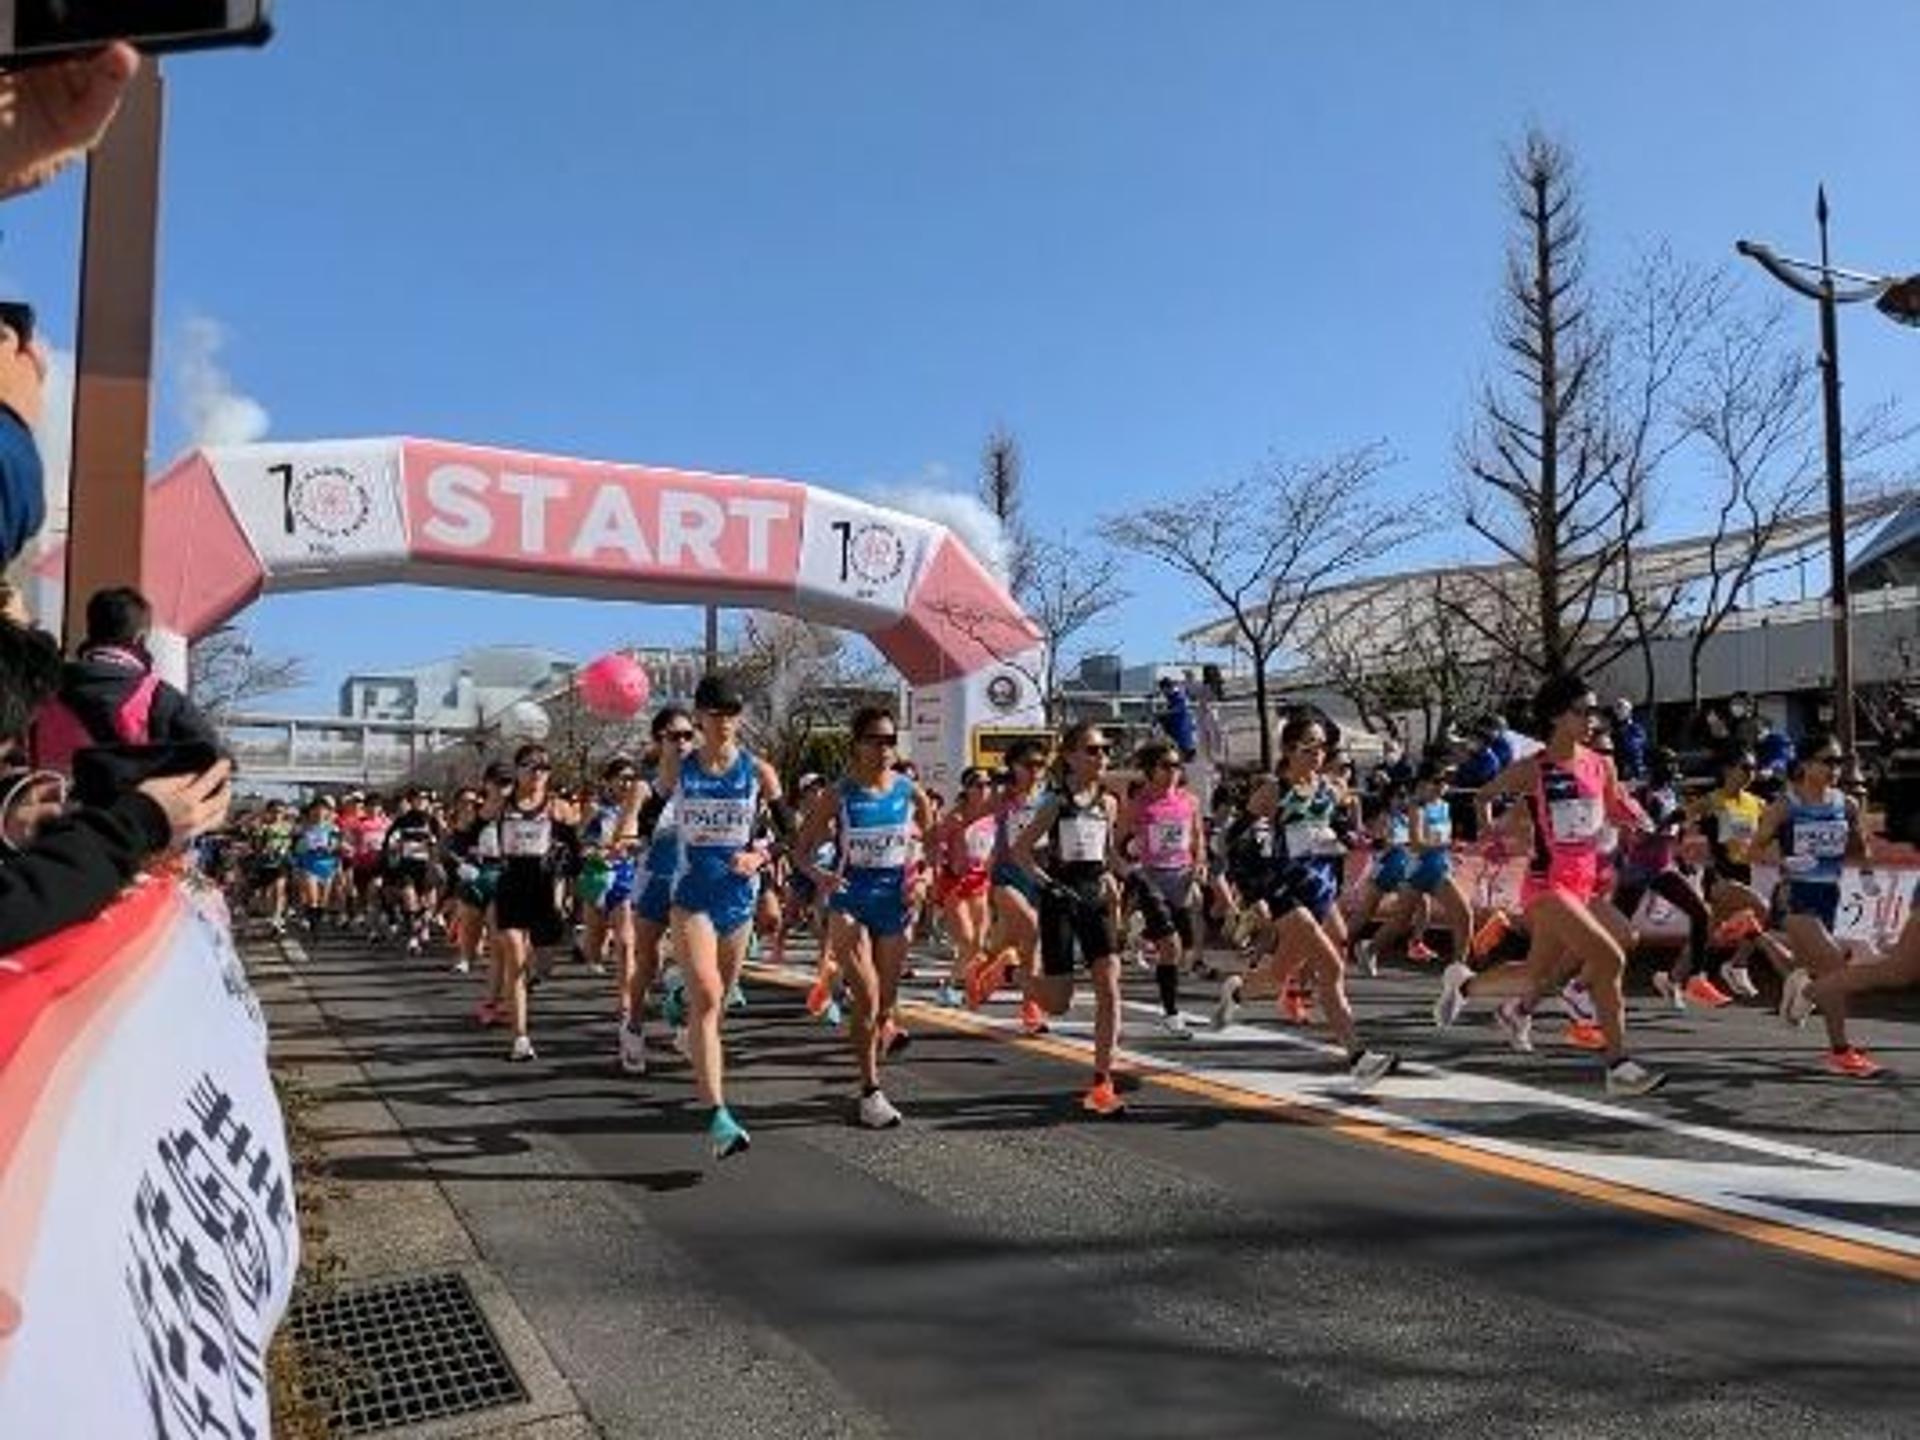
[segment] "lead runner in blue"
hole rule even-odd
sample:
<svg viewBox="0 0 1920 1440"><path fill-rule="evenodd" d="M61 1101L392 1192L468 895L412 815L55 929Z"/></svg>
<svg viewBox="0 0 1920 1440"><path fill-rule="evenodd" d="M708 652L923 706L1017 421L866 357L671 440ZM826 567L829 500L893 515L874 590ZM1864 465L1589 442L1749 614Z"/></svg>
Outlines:
<svg viewBox="0 0 1920 1440"><path fill-rule="evenodd" d="M828 899L827 951L848 985L851 1001L851 1036L860 1073L859 1123L874 1130L897 1126L902 1118L878 1084L885 1018L893 1013L910 933L909 873L916 846L933 829L931 804L912 778L894 769L899 730L893 713L882 707L866 707L855 713L851 726L854 750L850 771L835 785L821 788L810 805L794 850L808 876ZM831 837L839 862L828 868L814 858Z"/></svg>
<svg viewBox="0 0 1920 1440"><path fill-rule="evenodd" d="M737 738L743 702L736 688L722 676L708 675L697 686L694 705L701 743L684 757L672 746L661 747L658 790L671 804L680 851L672 883L670 917L675 955L685 980L689 1003L687 1047L702 1104L709 1108L709 1136L714 1156L720 1160L748 1149L750 1138L726 1107L720 1022L724 998L743 968L761 876L769 855L752 842L762 807L770 812L777 832L789 837L794 825L774 768L741 747Z"/></svg>

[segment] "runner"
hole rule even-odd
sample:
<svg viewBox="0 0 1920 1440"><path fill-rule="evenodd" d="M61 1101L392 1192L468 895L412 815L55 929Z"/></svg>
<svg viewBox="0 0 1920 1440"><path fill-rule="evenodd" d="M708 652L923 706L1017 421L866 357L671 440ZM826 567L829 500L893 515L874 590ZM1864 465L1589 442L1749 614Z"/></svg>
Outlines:
<svg viewBox="0 0 1920 1440"><path fill-rule="evenodd" d="M514 784L493 824L501 867L494 894L494 930L502 961L502 985L514 1033L508 1059L525 1062L537 1057L528 1029L529 988L537 948L559 943L567 933L556 905L554 873L561 855L575 844L570 812L549 793L552 764L543 745L523 744L514 756Z"/></svg>
<svg viewBox="0 0 1920 1440"><path fill-rule="evenodd" d="M628 982L620 1040L620 1067L628 1074L646 1073L645 1038L646 1001L661 967L661 943L670 925L673 880L682 860L673 804L659 777L664 757L671 753L677 760L688 752L698 736L691 717L680 707L666 706L657 711L650 722L652 773L641 776L646 795L636 823L636 835L646 841L634 911L634 963ZM664 1019L676 1034L685 1024L684 991L669 989Z"/></svg>
<svg viewBox="0 0 1920 1440"><path fill-rule="evenodd" d="M293 841L292 856L296 879L297 901L303 912L304 928L310 933L317 933L322 919L331 903L335 882L340 870L341 839L332 804L322 796L309 804Z"/></svg>
<svg viewBox="0 0 1920 1440"><path fill-rule="evenodd" d="M1754 888L1749 850L1767 804L1749 788L1757 771L1752 753L1737 747L1724 754L1719 763L1719 785L1688 807L1709 849L1710 860L1704 879L1707 898L1715 919L1715 940L1736 947L1732 956L1720 966L1719 976L1729 992L1750 1000L1760 993L1751 978L1749 957L1758 948L1783 979L1791 972L1791 955L1781 943L1764 934L1771 907Z"/></svg>
<svg viewBox="0 0 1920 1440"><path fill-rule="evenodd" d="M1411 792L1395 784L1388 789L1379 814L1368 828L1380 850L1361 885L1353 925L1352 956L1366 976L1377 976L1380 951L1404 941L1404 959L1428 961L1434 958L1422 940L1430 916L1431 901L1418 891L1402 897L1397 913L1370 937L1363 933L1374 923L1384 901L1406 889L1412 866L1413 817Z"/></svg>
<svg viewBox="0 0 1920 1440"><path fill-rule="evenodd" d="M1113 920L1116 801L1103 784L1111 748L1099 726L1082 721L1066 729L1060 745L1064 771L1058 790L1048 795L1012 843L1013 859L1031 878L1039 897L1038 915L1040 974L1027 980L1027 997L1048 1015L1065 1015L1072 1002L1076 956L1088 968L1095 990L1094 1079L1082 1102L1084 1110L1103 1116L1118 1116L1126 1109L1113 1084L1112 1063L1121 1024L1120 965ZM1044 863L1036 853L1043 839L1048 844Z"/></svg>
<svg viewBox="0 0 1920 1440"><path fill-rule="evenodd" d="M1014 841L1029 827L1048 797L1044 783L1048 760L1048 747L1039 740L1021 739L1006 751L1007 773L999 790L994 861L990 874L991 939L967 980L967 1001L975 1010L1007 983L1009 976L1017 971L1022 981L1021 1024L1028 1034L1046 1033L1045 1011L1027 990L1038 971L1038 890L1032 875L1014 855Z"/></svg>
<svg viewBox="0 0 1920 1440"><path fill-rule="evenodd" d="M733 684L723 676L707 675L696 689L695 710L702 743L689 756L668 745L661 752L659 782L673 809L681 849L671 895L671 932L690 1003L688 1045L702 1104L710 1108L708 1131L713 1154L720 1160L747 1150L751 1138L726 1108L720 1023L722 1006L743 965L766 851L750 843L761 805L771 808L783 833L792 826L773 767L741 747L737 739L743 700Z"/></svg>
<svg viewBox="0 0 1920 1440"><path fill-rule="evenodd" d="M1447 797L1448 772L1444 766L1432 760L1423 763L1416 775L1412 835L1416 858L1407 882L1416 893L1433 898L1440 913L1440 921L1449 934L1451 958L1463 958L1470 953L1473 928L1472 907L1452 865L1453 809Z"/></svg>
<svg viewBox="0 0 1920 1440"><path fill-rule="evenodd" d="M289 897L289 876L295 828L285 802L276 799L268 802L255 835L254 850L250 864L250 884L255 895L266 897L269 926L275 936L284 935L286 926L285 914Z"/></svg>
<svg viewBox="0 0 1920 1440"><path fill-rule="evenodd" d="M388 874L387 883L398 903L408 956L419 956L426 946L433 894L433 867L440 840L440 828L429 808L425 793L418 787L410 787L402 798L400 811L386 830L384 844Z"/></svg>
<svg viewBox="0 0 1920 1440"><path fill-rule="evenodd" d="M624 1031L628 1013L636 948L633 907L637 889L641 851L638 835L638 811L647 795L637 767L630 758L617 754L603 766L601 796L583 825L578 895L584 927L584 948L587 959L598 974L604 971L607 946L613 945L617 1011Z"/></svg>
<svg viewBox="0 0 1920 1440"><path fill-rule="evenodd" d="M1247 804L1251 816L1271 818L1272 867L1266 879L1265 903L1272 920L1272 946L1263 971L1224 980L1214 1019L1216 1029L1232 1024L1249 979L1265 973L1281 993L1303 968L1308 972L1326 1022L1344 1051L1349 1074L1356 1086L1370 1086L1397 1070L1400 1058L1393 1052L1368 1048L1360 1042L1345 987L1345 926L1337 905L1346 846L1335 827L1348 810L1344 797L1322 772L1329 752L1328 731L1312 713L1298 710L1284 722L1280 737L1283 754L1281 774L1264 779Z"/></svg>
<svg viewBox="0 0 1920 1440"><path fill-rule="evenodd" d="M1607 759L1584 743L1592 731L1596 701L1582 678L1564 674L1546 680L1534 701L1546 739L1545 746L1510 764L1478 791L1484 828L1490 828L1492 802L1510 796L1526 800L1532 832L1532 859L1521 897L1530 941L1527 959L1493 966L1477 976L1462 960L1448 965L1434 1013L1437 1026L1451 1026L1471 998L1502 998L1499 1020L1519 1049L1530 1050L1531 1005L1536 996L1550 992L1567 968L1578 970L1603 1035L1607 1092L1618 1095L1644 1095L1664 1084L1665 1076L1631 1060L1626 1048L1623 978L1630 927L1600 895L1600 836L1609 818L1645 830L1648 819L1620 784Z"/></svg>
<svg viewBox="0 0 1920 1440"><path fill-rule="evenodd" d="M1756 853L1777 855L1783 875L1784 930L1797 967L1785 980L1779 1014L1793 1025L1803 1025L1813 1010L1813 982L1847 966L1847 953L1834 937L1845 861L1867 858L1858 804L1833 783L1845 760L1835 739L1822 733L1807 737L1800 757L1790 766L1788 789L1765 810L1753 840Z"/></svg>
<svg viewBox="0 0 1920 1440"><path fill-rule="evenodd" d="M1680 869L1680 841L1686 815L1677 793L1677 756L1663 747L1651 756L1647 781L1637 798L1653 828L1630 838L1623 847L1623 865L1614 892L1614 905L1631 923L1649 893L1659 896L1688 920L1688 945L1670 970L1654 972L1651 983L1674 1011L1684 1011L1690 1000L1714 1009L1730 1004L1732 997L1715 985L1707 973L1712 917L1706 901Z"/></svg>
<svg viewBox="0 0 1920 1440"><path fill-rule="evenodd" d="M452 908L451 930L456 950L454 973L468 975L479 952L485 926L485 914L491 900L492 877L484 878L475 853L481 827L481 797L478 791L464 787L456 794L443 836L442 847L443 864L449 878Z"/></svg>
<svg viewBox="0 0 1920 1440"><path fill-rule="evenodd" d="M1156 740L1139 747L1134 763L1144 778L1142 787L1123 812L1118 849L1123 856L1133 850L1139 862L1128 875L1127 888L1144 923L1143 938L1155 948L1155 982L1162 1010L1161 1029L1172 1038L1191 1039L1192 1031L1179 1006L1179 976L1184 959L1195 952L1202 938L1196 923L1197 901L1207 882L1206 848L1197 799L1185 786L1179 752L1171 741Z"/></svg>
<svg viewBox="0 0 1920 1440"><path fill-rule="evenodd" d="M1846 1026L1853 997L1870 991L1920 987L1920 884L1916 884L1910 903L1910 914L1892 951L1878 959L1830 969L1806 987L1806 997L1820 1011L1830 1045L1824 1063L1831 1072L1855 1078L1875 1078L1885 1070L1872 1056L1851 1043Z"/></svg>
<svg viewBox="0 0 1920 1440"><path fill-rule="evenodd" d="M965 980L984 953L990 922L991 865L997 829L995 791L991 774L981 767L969 767L960 774L960 797L935 827L930 847L935 869L934 899L954 951L951 972L937 993L938 1003L952 1008L965 1004Z"/></svg>
<svg viewBox="0 0 1920 1440"><path fill-rule="evenodd" d="M345 881L350 912L357 917L370 939L374 936L378 917L385 841L390 822L377 796L370 800L357 791L344 796L338 820L348 865Z"/></svg>
<svg viewBox="0 0 1920 1440"><path fill-rule="evenodd" d="M914 842L914 826L931 829L929 801L915 782L893 768L899 729L891 711L870 705L855 713L850 727L854 748L850 770L837 785L821 789L807 815L795 847L828 905L828 944L851 1000L851 1036L861 1079L856 1111L860 1125L874 1129L896 1127L903 1118L879 1086L879 1065L884 1046L883 1024L894 1012L908 940L908 866ZM834 870L816 866L810 856L830 832L836 836L841 862Z"/></svg>

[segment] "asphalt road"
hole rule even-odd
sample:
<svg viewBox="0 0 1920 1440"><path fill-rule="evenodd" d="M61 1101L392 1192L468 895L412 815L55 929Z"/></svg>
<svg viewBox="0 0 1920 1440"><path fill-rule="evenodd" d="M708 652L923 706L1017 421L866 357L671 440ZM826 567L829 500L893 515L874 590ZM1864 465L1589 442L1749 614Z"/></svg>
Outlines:
<svg viewBox="0 0 1920 1440"><path fill-rule="evenodd" d="M1844 1263L1449 1159L1224 1101L1202 1086L1143 1081L1124 1121L1095 1121L1077 1111L1084 1061L924 1023L887 1085L909 1123L877 1135L850 1125L851 1068L840 1037L804 1017L795 990L761 981L728 1025L732 1101L755 1137L752 1153L719 1167L707 1161L684 1062L657 1043L644 1080L614 1071L611 984L568 965L536 994L537 1063L508 1065L501 1036L469 1025L476 984L424 963L330 939L312 943L301 967L314 994L418 1149L419 1161L367 1160L347 1176L436 1179L606 1435L1220 1436L1910 1436L1920 1427L1920 1288L1912 1270ZM1788 1036L1759 1015L1650 1022L1644 1046L1686 1071L1646 1113L1878 1160L1898 1188L1914 1160L1916 1026L1884 1020L1868 1035L1905 1074L1868 1090L1816 1074L1812 1036ZM1541 1089L1496 1097L1495 1127L1549 1148L1565 1124L1586 1144L1628 1156L1727 1149L1686 1131L1567 1116L1554 1093L1595 1095L1592 1065L1565 1054L1510 1058L1483 1032L1435 1037L1420 1021L1430 986L1405 976L1361 986L1363 1013L1444 1081L1512 1072ZM1262 1048L1259 1038L1216 1047L1220 1065L1316 1074L1327 1066L1312 1050ZM1913 1214L1884 1203L1861 1208L1875 1225L1906 1227ZM1404 1103L1430 1121L1441 1103L1430 1095Z"/></svg>

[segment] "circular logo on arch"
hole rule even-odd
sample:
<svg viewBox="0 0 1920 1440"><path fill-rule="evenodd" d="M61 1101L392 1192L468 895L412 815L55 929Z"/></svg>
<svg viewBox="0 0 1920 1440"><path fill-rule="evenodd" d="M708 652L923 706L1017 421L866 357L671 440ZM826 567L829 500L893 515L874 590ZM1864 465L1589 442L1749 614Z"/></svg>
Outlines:
<svg viewBox="0 0 1920 1440"><path fill-rule="evenodd" d="M906 559L906 545L899 533L890 526L880 522L868 522L859 526L852 535L848 549L848 564L852 573L868 584L876 586L887 585L901 573Z"/></svg>
<svg viewBox="0 0 1920 1440"><path fill-rule="evenodd" d="M368 521L372 507L372 495L366 482L354 472L340 466L320 466L302 472L292 485L288 500L289 513L312 531L330 538L343 538L359 531Z"/></svg>
<svg viewBox="0 0 1920 1440"><path fill-rule="evenodd" d="M1002 713L1011 712L1019 706L1021 695L1021 688L1018 680L1013 676L1003 672L992 677L987 684L985 693L989 704Z"/></svg>

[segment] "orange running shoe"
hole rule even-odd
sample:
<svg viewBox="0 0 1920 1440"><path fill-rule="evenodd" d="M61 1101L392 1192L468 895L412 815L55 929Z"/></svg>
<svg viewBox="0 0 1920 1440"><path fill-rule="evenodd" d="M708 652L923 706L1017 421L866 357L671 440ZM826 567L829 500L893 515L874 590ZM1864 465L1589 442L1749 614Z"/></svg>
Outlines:
<svg viewBox="0 0 1920 1440"><path fill-rule="evenodd" d="M1563 1034L1566 1043L1583 1050L1600 1051L1605 1049L1606 1043L1604 1032L1597 1023L1569 1021Z"/></svg>
<svg viewBox="0 0 1920 1440"><path fill-rule="evenodd" d="M828 972L823 968L817 975L806 996L805 1006L809 1017L817 1018L825 1012L832 1000L831 981Z"/></svg>
<svg viewBox="0 0 1920 1440"><path fill-rule="evenodd" d="M1023 1033L1030 1035L1043 1035L1049 1033L1050 1027L1042 1007L1034 999L1024 999L1020 1009L1020 1023Z"/></svg>
<svg viewBox="0 0 1920 1440"><path fill-rule="evenodd" d="M1103 1078L1095 1083L1084 1096L1082 1102L1083 1109L1091 1113L1105 1117L1113 1117L1125 1113L1126 1105L1117 1092L1110 1078Z"/></svg>
<svg viewBox="0 0 1920 1440"><path fill-rule="evenodd" d="M1704 973L1696 973L1685 982L1684 992L1690 1000L1710 1008L1719 1008L1732 1003L1732 996L1722 990Z"/></svg>
<svg viewBox="0 0 1920 1440"><path fill-rule="evenodd" d="M1301 1025L1309 1024L1311 1017L1311 1003L1309 995L1289 985L1277 999L1276 1004L1280 1017L1284 1022Z"/></svg>
<svg viewBox="0 0 1920 1440"><path fill-rule="evenodd" d="M1010 952L1004 952L978 960L969 971L966 980L966 996L968 1007L976 1010L995 995L1005 984L1011 965Z"/></svg>
<svg viewBox="0 0 1920 1440"><path fill-rule="evenodd" d="M1764 928L1759 918L1749 910L1742 910L1717 926L1712 934L1713 944L1718 948L1733 949L1741 943L1762 933Z"/></svg>
<svg viewBox="0 0 1920 1440"><path fill-rule="evenodd" d="M1854 1078L1868 1079L1878 1077L1885 1069L1867 1053L1854 1046L1843 1050L1829 1051L1825 1058L1825 1068L1833 1073Z"/></svg>
<svg viewBox="0 0 1920 1440"><path fill-rule="evenodd" d="M1438 954L1421 939L1414 939L1406 947L1406 958L1411 961L1424 964L1433 962L1438 959Z"/></svg>
<svg viewBox="0 0 1920 1440"><path fill-rule="evenodd" d="M1471 950L1475 958L1483 958L1492 953L1510 931L1512 922L1504 910L1496 910L1482 924L1472 937Z"/></svg>

